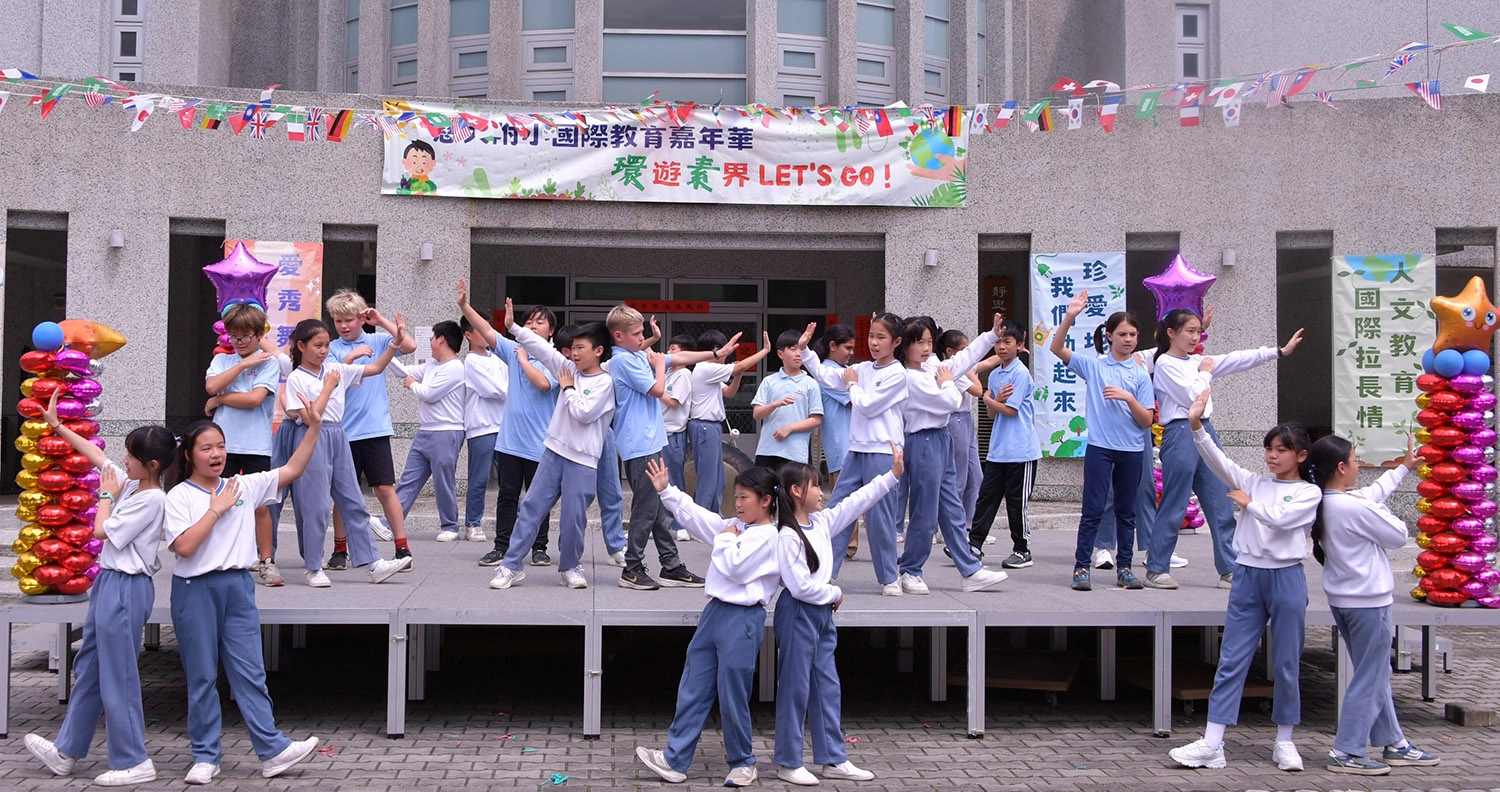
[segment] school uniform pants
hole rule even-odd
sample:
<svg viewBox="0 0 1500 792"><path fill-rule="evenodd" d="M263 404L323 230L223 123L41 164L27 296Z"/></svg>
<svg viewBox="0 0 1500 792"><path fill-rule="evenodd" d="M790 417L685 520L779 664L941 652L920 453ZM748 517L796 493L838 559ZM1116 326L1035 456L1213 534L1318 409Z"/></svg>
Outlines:
<svg viewBox="0 0 1500 792"><path fill-rule="evenodd" d="M664 506L646 470L647 464L651 459L661 459L658 454L624 460L625 472L632 491L632 505L625 556L627 572L644 572L646 568L643 560L648 538L654 541L662 570L674 569L681 565L672 525L672 515Z"/></svg>
<svg viewBox="0 0 1500 792"><path fill-rule="evenodd" d="M837 633L831 605L813 605L801 602L784 589L777 601L773 617L778 654L774 761L783 768L803 767L804 719L811 725L814 764L819 765L842 764L847 758L841 727L841 686L835 663Z"/></svg>
<svg viewBox="0 0 1500 792"><path fill-rule="evenodd" d="M893 488L866 512L867 545L870 550L878 583L885 585L896 581L898 574L895 534L898 504L898 488ZM892 471L892 455L887 454L850 451L846 456L839 479L828 502L830 508L837 505L856 490L883 474ZM852 521L832 538L832 548L846 548L858 521ZM835 552L833 562L833 574L836 579L844 559L844 554Z"/></svg>
<svg viewBox="0 0 1500 792"><path fill-rule="evenodd" d="M720 511L725 483L723 468L722 429L720 421L689 420L687 431L696 473L694 499L697 505L714 512Z"/></svg>
<svg viewBox="0 0 1500 792"><path fill-rule="evenodd" d="M1157 512L1153 456L1149 446L1142 451L1139 487L1136 491L1135 512L1136 538L1136 549L1150 552L1150 541ZM1111 483L1094 548L1114 551L1117 529L1114 517L1114 493Z"/></svg>
<svg viewBox="0 0 1500 792"><path fill-rule="evenodd" d="M1367 755L1368 746L1386 746L1399 744L1405 739L1396 716L1390 684L1391 671L1390 652L1392 629L1392 606L1372 608L1331 608L1337 630L1347 645L1353 670L1344 699L1334 744L1335 750L1352 755Z"/></svg>
<svg viewBox="0 0 1500 792"><path fill-rule="evenodd" d="M1269 625L1270 640L1269 653L1273 671L1274 693L1272 721L1279 725L1297 725L1300 721L1299 665L1305 638L1305 614L1308 598L1304 569L1300 563L1286 567L1270 569L1237 565L1230 591L1218 666L1209 702L1208 721L1232 726L1237 723L1245 679L1263 633Z"/></svg>
<svg viewBox="0 0 1500 792"><path fill-rule="evenodd" d="M1179 419L1164 425L1161 447L1163 490L1156 517L1149 535L1150 547L1147 569L1154 572L1166 572L1177 542L1178 531L1185 516L1190 494L1197 493L1200 508L1213 538L1215 568L1220 576L1234 571L1236 554L1232 546L1235 524L1233 507L1228 497L1228 489L1200 458L1194 442L1192 429L1187 419ZM1201 423L1217 445L1221 445L1210 420L1206 419Z"/></svg>
<svg viewBox="0 0 1500 792"><path fill-rule="evenodd" d="M502 452L496 451L497 479L497 499L494 550L503 554L508 552L511 536L515 528L522 490L530 487L540 462ZM544 513L540 524L535 529L535 537L532 547L532 551L546 551L548 544L548 515Z"/></svg>
<svg viewBox="0 0 1500 792"><path fill-rule="evenodd" d="M952 413L947 425L952 453L951 468L955 489L962 504L964 517L963 526L967 531L975 516L979 489L983 475L977 442L977 433L974 414L968 411Z"/></svg>
<svg viewBox="0 0 1500 792"><path fill-rule="evenodd" d="M548 449L544 453L520 507L516 520L516 532L502 563L511 570L521 570L537 530L553 507L561 500L559 523L559 570L568 570L580 565L587 519L587 508L596 491L597 473L595 469L565 458Z"/></svg>
<svg viewBox="0 0 1500 792"><path fill-rule="evenodd" d="M667 434L667 445L662 449L661 453L664 463L668 467L669 480L672 485L685 492L685 467L688 450L688 433L685 427L682 431ZM671 527L674 533L682 529L680 524L674 517Z"/></svg>
<svg viewBox="0 0 1500 792"><path fill-rule="evenodd" d="M456 471L459 454L464 444L464 430L419 430L415 435L396 490L404 515L408 514L423 486L431 479L440 520L440 530L457 532L459 527L456 488Z"/></svg>
<svg viewBox="0 0 1500 792"><path fill-rule="evenodd" d="M849 441L849 432L852 410L849 405L824 400L824 419L819 429L826 467L829 473L837 473L841 471L848 453Z"/></svg>
<svg viewBox="0 0 1500 792"><path fill-rule="evenodd" d="M246 570L235 569L207 573L193 578L172 577L171 612L188 688L188 732L193 762L219 763L222 758L220 697L216 686L221 659L231 690L247 729L255 752L262 761L272 758L288 747L291 741L275 726L271 700L265 682L259 617L255 602L255 584Z"/></svg>
<svg viewBox="0 0 1500 792"><path fill-rule="evenodd" d="M1091 567L1093 551L1109 489L1103 482L1111 482L1115 496L1114 501L1115 528L1118 568L1131 567L1135 538L1135 500L1139 474L1140 454L1137 450L1123 451L1090 444L1085 450L1084 479L1082 511L1075 551L1075 569Z"/></svg>
<svg viewBox="0 0 1500 792"><path fill-rule="evenodd" d="M466 488L464 526L481 526L485 507L485 498L488 481L495 466L495 457L494 448L498 435L497 431L467 439L466 444L468 455L468 475Z"/></svg>
<svg viewBox="0 0 1500 792"><path fill-rule="evenodd" d="M297 432L298 424L293 419L283 418L273 435L270 468L275 469L284 465L295 452L297 441L302 436ZM274 560L278 548L279 528L281 513L291 488L287 487L279 490L277 500L267 507L272 521L272 556Z"/></svg>
<svg viewBox="0 0 1500 792"><path fill-rule="evenodd" d="M991 462L987 460L982 463L983 473L968 542L974 547L982 547L990 532L1003 499L1007 510L1009 530L1015 553L1029 553L1030 527L1028 513L1029 499L1034 483L1037 464L1035 460L1023 462Z"/></svg>
<svg viewBox="0 0 1500 792"><path fill-rule="evenodd" d="M336 422L324 422L317 444L302 475L291 483L290 490L295 508L295 521L301 553L307 571L320 570L331 516L330 499L341 514L346 531L351 566L360 567L380 559L369 524L370 518L357 480L348 440L341 425ZM298 425L292 437L298 446L307 431L306 426Z"/></svg>
<svg viewBox="0 0 1500 792"><path fill-rule="evenodd" d="M91 587L81 649L75 660L75 679L73 691L55 747L65 756L81 760L88 754L102 712L105 720L109 767L120 771L147 761L143 709L138 664L143 629L154 603L154 588L151 576L103 569Z"/></svg>
<svg viewBox="0 0 1500 792"><path fill-rule="evenodd" d="M668 734L665 756L668 765L682 773L690 769L708 714L716 698L718 703L728 766L732 768L756 764L751 739L752 724L749 703L756 662L764 634L765 608L759 604L748 606L728 604L716 599L711 599L700 615L698 625L690 642L679 687L675 712Z"/></svg>
<svg viewBox="0 0 1500 792"><path fill-rule="evenodd" d="M618 456L615 444L615 432L612 426L606 430L600 458L598 462L596 491L600 511L602 532L607 552L612 555L625 549L627 543L623 529L623 497Z"/></svg>
<svg viewBox="0 0 1500 792"><path fill-rule="evenodd" d="M980 563L973 553L968 540L967 522L953 477L949 475L952 454L949 431L945 426L907 434L905 439L906 473L902 479L909 481L910 513L905 546L899 562L899 572L921 578L925 562L931 556L934 532L941 530L945 543L961 575L966 578L980 568Z"/></svg>

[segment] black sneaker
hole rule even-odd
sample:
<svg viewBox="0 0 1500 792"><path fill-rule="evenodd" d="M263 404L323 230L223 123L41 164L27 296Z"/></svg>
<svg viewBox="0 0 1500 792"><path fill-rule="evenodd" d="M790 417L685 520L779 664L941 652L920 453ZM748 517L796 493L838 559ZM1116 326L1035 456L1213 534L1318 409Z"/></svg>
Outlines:
<svg viewBox="0 0 1500 792"><path fill-rule="evenodd" d="M659 589L659 585L643 569L635 571L628 570L623 573L618 583L619 587L629 589L646 591Z"/></svg>
<svg viewBox="0 0 1500 792"><path fill-rule="evenodd" d="M551 557L547 554L545 550L533 550L531 557L531 565L536 566L549 566L553 563Z"/></svg>
<svg viewBox="0 0 1500 792"><path fill-rule="evenodd" d="M411 559L412 555L408 548L396 548L393 558L398 561L402 559ZM399 571L401 572L410 572L414 565L410 563Z"/></svg>
<svg viewBox="0 0 1500 792"><path fill-rule="evenodd" d="M478 562L478 565L486 567L492 567L500 565L506 553L499 550L492 550L481 557Z"/></svg>
<svg viewBox="0 0 1500 792"><path fill-rule="evenodd" d="M1002 561L1001 566L1008 569L1013 569L1028 568L1034 565L1032 555L1029 551L1015 551Z"/></svg>
<svg viewBox="0 0 1500 792"><path fill-rule="evenodd" d="M982 560L984 556L983 550L973 545L970 545L971 554L977 559ZM952 559L952 553L949 547L945 545L943 548L943 552L946 557Z"/></svg>
<svg viewBox="0 0 1500 792"><path fill-rule="evenodd" d="M697 576L687 569L685 564L681 564L673 569L663 570L660 574L660 585L668 587L691 587L700 588L705 586L704 578Z"/></svg>
<svg viewBox="0 0 1500 792"><path fill-rule="evenodd" d="M340 571L348 569L348 556L347 552L341 551L335 551L331 555L328 561L324 563L323 568L326 570Z"/></svg>

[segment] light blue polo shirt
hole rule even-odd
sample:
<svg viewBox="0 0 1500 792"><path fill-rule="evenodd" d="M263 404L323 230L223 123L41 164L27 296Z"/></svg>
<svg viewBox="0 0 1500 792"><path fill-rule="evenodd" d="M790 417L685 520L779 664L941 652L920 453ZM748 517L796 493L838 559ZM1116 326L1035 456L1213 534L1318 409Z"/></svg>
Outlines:
<svg viewBox="0 0 1500 792"><path fill-rule="evenodd" d="M1088 383L1085 389L1088 444L1119 451L1140 451L1144 449L1146 433L1131 415L1129 407L1122 401L1105 399L1102 392L1105 387L1112 385L1130 391L1142 405L1149 407L1155 403L1154 389L1148 373L1129 356L1123 361L1116 361L1111 355L1097 356L1093 354L1074 353L1068 367Z"/></svg>
<svg viewBox="0 0 1500 792"><path fill-rule="evenodd" d="M666 446L666 433L659 400L647 394L657 380L645 350L632 352L615 345L609 363L609 373L615 384L616 411L614 418L617 448L621 460L628 460L655 454ZM669 355L666 365L670 368L671 363Z"/></svg>
<svg viewBox="0 0 1500 792"><path fill-rule="evenodd" d="M257 408L239 408L222 405L215 410L214 419L224 434L226 451L230 453L270 457L272 452L272 438L271 425L276 400L275 396L280 380L279 362L273 357L255 367L244 369L222 393L248 393L257 388L264 388L269 393ZM242 360L237 353L216 354L205 374L205 380L228 371Z"/></svg>
<svg viewBox="0 0 1500 792"><path fill-rule="evenodd" d="M378 377L366 377L361 387L348 389L342 425L349 440L354 441L391 436L393 431L384 371ZM342 364L348 355L358 346L367 345L373 350L373 356L357 358L353 363L362 365L374 362L394 340L391 335L378 331L374 333L363 333L355 341L346 341L335 334L329 345L329 359Z"/></svg>
<svg viewBox="0 0 1500 792"><path fill-rule="evenodd" d="M549 370L534 361L529 362L545 375L551 386L546 392L535 387L521 369L516 352L519 346L516 342L498 335L492 351L507 364L510 384L505 407L505 416L496 443L496 451L517 457L539 462L543 454L547 428L554 412L559 391L555 377Z"/></svg>
<svg viewBox="0 0 1500 792"><path fill-rule="evenodd" d="M789 395L797 400L793 404L777 408L761 424L756 451L757 456L773 456L808 464L810 452L809 443L811 430L791 433L784 440L777 440L773 433L781 427L804 420L813 415L822 415L824 411L819 384L803 371L792 377L780 369L762 379L752 402L752 406L762 406L778 402Z"/></svg>
<svg viewBox="0 0 1500 792"><path fill-rule="evenodd" d="M1034 430L1034 402L1032 398L1034 387L1030 372L1018 357L1007 365L995 368L990 374L987 383L987 392L997 392L1009 383L1013 388L1013 393L1004 403L1018 411L1016 417L997 413L992 425L986 461L997 463L1013 463L1034 461L1041 458L1040 444Z"/></svg>

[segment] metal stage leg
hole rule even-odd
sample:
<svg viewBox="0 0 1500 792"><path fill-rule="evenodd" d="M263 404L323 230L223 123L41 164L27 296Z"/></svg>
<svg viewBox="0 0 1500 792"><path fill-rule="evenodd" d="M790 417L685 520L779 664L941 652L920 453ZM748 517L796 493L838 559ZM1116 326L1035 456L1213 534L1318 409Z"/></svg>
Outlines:
<svg viewBox="0 0 1500 792"><path fill-rule="evenodd" d="M291 648L295 650L303 650L307 648L307 625L297 624L291 625Z"/></svg>
<svg viewBox="0 0 1500 792"><path fill-rule="evenodd" d="M1068 638L1067 627L1057 626L1051 628L1050 633L1050 643L1052 651L1066 651L1068 646Z"/></svg>
<svg viewBox="0 0 1500 792"><path fill-rule="evenodd" d="M968 682L967 686L968 704L968 737L976 739L983 738L985 727L985 684L986 674L985 670L986 656L985 635L981 614L976 611L973 615L973 621L968 628Z"/></svg>
<svg viewBox="0 0 1500 792"><path fill-rule="evenodd" d="M947 654L948 635L946 626L932 627L931 644L931 702L947 702Z"/></svg>
<svg viewBox="0 0 1500 792"><path fill-rule="evenodd" d="M903 673L912 673L914 669L913 649L914 645L914 627L897 627L898 647L897 657L898 665L898 672Z"/></svg>
<svg viewBox="0 0 1500 792"><path fill-rule="evenodd" d="M1112 627L1099 628L1098 635L1098 656L1100 701L1113 701L1116 697L1116 645L1117 629Z"/></svg>
<svg viewBox="0 0 1500 792"><path fill-rule="evenodd" d="M1345 696L1353 670L1349 647L1335 628L1334 633L1336 668L1336 700L1335 715L1336 723L1341 717Z"/></svg>
<svg viewBox="0 0 1500 792"><path fill-rule="evenodd" d="M408 651L407 626L400 610L396 609L392 614L388 635L389 639L387 685L387 734L389 738L396 739L404 736L406 709L405 687L407 680Z"/></svg>
<svg viewBox="0 0 1500 792"><path fill-rule="evenodd" d="M1411 655L1404 650L1406 638L1412 628L1401 626L1395 626L1395 662L1394 671L1399 672L1410 672L1412 668Z"/></svg>
<svg viewBox="0 0 1500 792"><path fill-rule="evenodd" d="M1422 697L1424 701L1435 701L1438 692L1437 688L1436 665L1437 659L1435 631L1433 625L1423 625L1422 630L1423 660L1422 683Z"/></svg>
<svg viewBox="0 0 1500 792"><path fill-rule="evenodd" d="M1217 627L1212 625L1201 627L1201 638L1202 662L1211 665L1217 665L1219 654L1219 632Z"/></svg>
<svg viewBox="0 0 1500 792"><path fill-rule="evenodd" d="M428 625L408 625L406 632L408 638L405 655L408 665L406 671L407 682L406 699L414 701L425 700L426 647L428 642Z"/></svg>
<svg viewBox="0 0 1500 792"><path fill-rule="evenodd" d="M159 624L152 623L148 623L145 627L143 647L146 651L156 651L160 649L161 636Z"/></svg>
<svg viewBox="0 0 1500 792"><path fill-rule="evenodd" d="M73 657L71 652L72 632L72 627L71 623L58 624L57 640L58 660L58 702L67 702L71 692L72 682L72 667Z"/></svg>
<svg viewBox="0 0 1500 792"><path fill-rule="evenodd" d="M262 625L262 646L265 668L266 672L278 672L281 656L281 642L280 625L274 624Z"/></svg>
<svg viewBox="0 0 1500 792"><path fill-rule="evenodd" d="M586 739L598 739L601 733L602 665L602 626L599 621L596 612L591 609L589 617L584 626L584 735Z"/></svg>
<svg viewBox="0 0 1500 792"><path fill-rule="evenodd" d="M0 624L0 652L3 652L3 663L5 678L0 685L0 738L8 738L9 716L9 708L11 688L12 660L12 632L13 624L7 616Z"/></svg>
<svg viewBox="0 0 1500 792"><path fill-rule="evenodd" d="M1154 633L1154 678L1155 682L1153 690L1154 710L1154 734L1158 737L1169 737L1171 733L1171 690L1172 668L1172 629L1169 617L1164 610L1160 615Z"/></svg>
<svg viewBox="0 0 1500 792"><path fill-rule="evenodd" d="M758 664L759 674L759 702L771 702L775 700L777 675L776 670L776 663L777 653L773 627L766 627L759 654Z"/></svg>

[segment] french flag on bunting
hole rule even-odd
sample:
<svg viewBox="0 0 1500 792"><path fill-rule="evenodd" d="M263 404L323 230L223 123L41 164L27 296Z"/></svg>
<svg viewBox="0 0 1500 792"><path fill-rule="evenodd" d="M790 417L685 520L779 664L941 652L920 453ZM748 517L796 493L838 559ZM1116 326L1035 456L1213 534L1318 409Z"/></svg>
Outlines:
<svg viewBox="0 0 1500 792"><path fill-rule="evenodd" d="M1102 105L1098 108L1098 117L1100 125L1106 133L1112 132L1118 109L1123 100L1123 96L1118 94L1104 96Z"/></svg>

